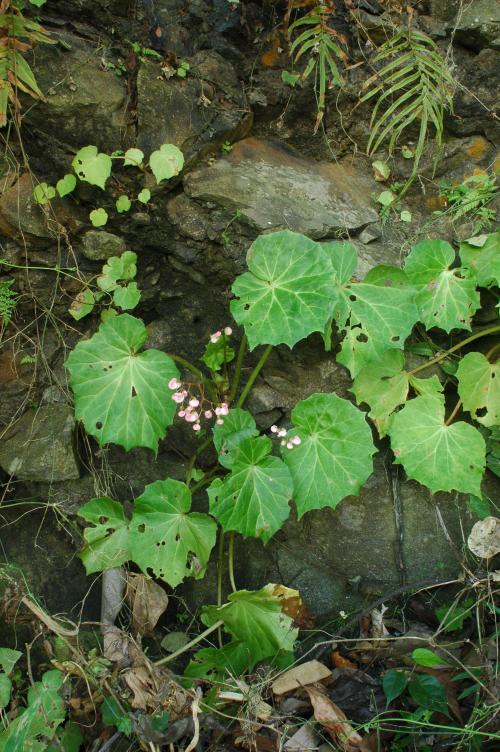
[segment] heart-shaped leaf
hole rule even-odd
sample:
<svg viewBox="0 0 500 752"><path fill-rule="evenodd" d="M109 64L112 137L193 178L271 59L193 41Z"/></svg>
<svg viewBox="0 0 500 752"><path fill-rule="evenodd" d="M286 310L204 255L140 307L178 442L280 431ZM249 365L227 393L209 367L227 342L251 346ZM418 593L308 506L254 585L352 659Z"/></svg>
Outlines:
<svg viewBox="0 0 500 752"><path fill-rule="evenodd" d="M125 516L122 504L108 497L94 498L79 509L78 515L94 526L85 528L84 535L86 545L79 555L88 574L120 566L131 558L128 543L128 520Z"/></svg>
<svg viewBox="0 0 500 752"><path fill-rule="evenodd" d="M72 166L79 179L104 189L105 184L111 173L112 167L112 162L111 157L103 153L98 153L97 147L93 145L89 145L79 150L72 161Z"/></svg>
<svg viewBox="0 0 500 752"><path fill-rule="evenodd" d="M241 442L234 454L231 474L222 479L215 479L209 489L210 511L217 519L225 531L234 530L245 536L261 538L265 543L280 529L290 513L289 501L292 495L292 480L289 470L280 459L269 455L272 449L272 443L268 437L248 438Z"/></svg>
<svg viewBox="0 0 500 752"><path fill-rule="evenodd" d="M145 188L143 188L139 193L136 199L142 203L147 204L149 201L151 197L151 193L149 189Z"/></svg>
<svg viewBox="0 0 500 752"><path fill-rule="evenodd" d="M406 688L408 681L408 673L404 671L395 669L390 669L383 674L382 685L388 704L401 695Z"/></svg>
<svg viewBox="0 0 500 752"><path fill-rule="evenodd" d="M90 314L94 308L95 300L94 294L90 289L86 288L78 294L72 302L68 311L75 320L79 320Z"/></svg>
<svg viewBox="0 0 500 752"><path fill-rule="evenodd" d="M91 211L89 215L89 219L94 227L100 227L106 225L108 220L108 214L104 208L99 208Z"/></svg>
<svg viewBox="0 0 500 752"><path fill-rule="evenodd" d="M119 444L128 450L134 447L149 447L156 451L159 441L165 434L166 427L172 423L176 406L169 396L167 384L170 380L179 376L178 370L172 360L164 353L154 349L140 352L147 339L147 330L142 321L127 314L122 314L106 321L90 339L79 342L69 356L66 364L71 376L70 382L75 396L75 412L77 420L82 420L87 432L96 438L101 445L108 442Z"/></svg>
<svg viewBox="0 0 500 752"><path fill-rule="evenodd" d="M36 203L42 205L47 204L52 199L56 196L56 191L53 186L51 186L44 182L42 182L35 186L33 192L33 196Z"/></svg>
<svg viewBox="0 0 500 752"><path fill-rule="evenodd" d="M124 310L130 310L136 307L140 301L141 293L137 286L137 282L133 281L124 287L119 287L114 290L113 295L113 303Z"/></svg>
<svg viewBox="0 0 500 752"><path fill-rule="evenodd" d="M140 167L143 162L144 158L144 154L141 149L135 148L130 148L125 152L124 159L124 166L131 166Z"/></svg>
<svg viewBox="0 0 500 752"><path fill-rule="evenodd" d="M56 188L57 192L61 198L71 193L75 189L77 181L74 174L67 174L56 183Z"/></svg>
<svg viewBox="0 0 500 752"><path fill-rule="evenodd" d="M290 450L284 450L284 459L291 472L294 490L293 499L297 507L299 519L308 511L325 507L335 508L340 501L347 496L358 494L361 487L373 470L372 456L375 450L370 429L364 414L351 403L333 394L315 394L296 405L292 412L293 431L301 438L301 444Z"/></svg>
<svg viewBox="0 0 500 752"><path fill-rule="evenodd" d="M405 272L417 291L417 302L420 313L420 319L428 329L438 327L448 332L455 328L470 330L471 315L480 307L479 295L476 289L476 277L469 270L460 268L451 268L455 261L455 251L448 242L441 240L426 240L415 246L405 261Z"/></svg>
<svg viewBox="0 0 500 752"><path fill-rule="evenodd" d="M153 173L158 184L165 179L170 179L180 173L184 165L184 157L181 151L175 145L169 144L162 144L160 148L152 153L149 161L149 165Z"/></svg>
<svg viewBox="0 0 500 752"><path fill-rule="evenodd" d="M329 257L321 245L300 234L287 231L281 231L260 236L253 242L247 254L247 263L249 271L239 276L234 283L232 289L237 299L231 302L231 311L237 323L244 326L251 350L262 344L286 344L291 348L299 341L313 332L322 332L331 314L335 293L333 272Z"/></svg>
<svg viewBox="0 0 500 752"><path fill-rule="evenodd" d="M480 496L480 488L485 465L485 442L478 430L462 421L445 426L445 410L443 398L430 395L422 395L408 402L403 409L394 416L389 431L396 464L403 464L408 477L430 488L433 492L455 490Z"/></svg>
<svg viewBox="0 0 500 752"><path fill-rule="evenodd" d="M190 513L191 503L191 495L186 485L176 480L169 479L164 481L158 481L147 486L142 495L135 500L134 511L130 526L129 545L132 559L146 574L150 570L157 577L168 583L171 587L175 587L186 577L191 576L198 580L204 576L210 553L215 543L217 528L215 521L205 513Z"/></svg>
<svg viewBox="0 0 500 752"><path fill-rule="evenodd" d="M481 352L470 352L461 359L456 374L458 381L458 393L465 409L469 411L476 420L486 426L500 425L500 361L491 364Z"/></svg>

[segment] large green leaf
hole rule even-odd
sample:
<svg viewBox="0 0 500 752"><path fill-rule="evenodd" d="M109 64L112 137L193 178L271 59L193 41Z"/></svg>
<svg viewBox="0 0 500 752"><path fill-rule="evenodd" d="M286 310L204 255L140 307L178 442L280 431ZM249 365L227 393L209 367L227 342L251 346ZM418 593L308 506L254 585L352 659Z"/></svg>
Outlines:
<svg viewBox="0 0 500 752"><path fill-rule="evenodd" d="M337 294L334 303L333 319L340 328L344 327L350 312L350 307L348 299L348 290L347 286L356 271L358 260L356 248L347 242L322 243L323 248L329 256L333 268L335 283Z"/></svg>
<svg viewBox="0 0 500 752"><path fill-rule="evenodd" d="M222 479L215 479L209 489L210 511L217 519L225 531L234 530L245 536L261 538L265 543L280 529L290 513L289 502L292 496L292 478L286 465L277 457L269 456L272 449L272 443L268 437L246 438L235 451L231 474Z"/></svg>
<svg viewBox="0 0 500 752"><path fill-rule="evenodd" d="M256 436L259 433L253 416L247 411L240 408L232 408L224 419L224 423L220 425L215 424L213 430L213 435L214 445L219 456L219 461L222 466L230 469L233 463L236 450L245 439Z"/></svg>
<svg viewBox="0 0 500 752"><path fill-rule="evenodd" d="M209 627L222 618L225 630L230 633L232 637L243 645L248 647L253 661L253 665L267 658L273 657L282 651L293 651L293 647L298 635L298 629L293 628L292 618L283 612L281 599L275 594L276 585L269 585L258 591L251 591L243 590L232 593L229 597L229 602L220 607L210 606L203 608L202 621Z"/></svg>
<svg viewBox="0 0 500 752"><path fill-rule="evenodd" d="M191 576L196 579L203 578L211 551L215 543L217 527L215 521L205 513L190 513L191 503L191 494L186 485L176 480L169 479L150 484L146 487L142 495L135 500L134 513L129 527L130 531L129 541L131 557L146 574L150 571L173 587L177 586L185 577Z"/></svg>
<svg viewBox="0 0 500 752"><path fill-rule="evenodd" d="M244 326L251 350L262 344L285 344L291 347L314 331L323 331L331 314L335 293L333 272L329 257L321 245L300 234L287 231L281 231L259 236L251 246L247 254L248 271L235 280L232 289L236 297L231 303L231 311L238 324Z"/></svg>
<svg viewBox="0 0 500 752"><path fill-rule="evenodd" d="M443 399L432 395L422 395L408 402L403 409L394 416L389 432L396 463L403 465L408 476L429 488L434 492L455 490L480 496L480 488L485 465L485 441L477 429L463 422L453 423L449 426L445 425L445 408Z"/></svg>
<svg viewBox="0 0 500 752"><path fill-rule="evenodd" d="M448 332L455 328L470 330L471 317L480 306L479 294L476 289L476 277L467 269L451 268L455 261L455 251L448 242L441 240L426 240L415 246L405 261L405 270L408 277L417 290L417 302L420 312L420 318L427 328L438 327Z"/></svg>
<svg viewBox="0 0 500 752"><path fill-rule="evenodd" d="M486 426L500 425L500 361L491 364L481 352L470 352L461 359L456 374L458 381L458 393L465 409L469 411L476 420Z"/></svg>
<svg viewBox="0 0 500 752"><path fill-rule="evenodd" d="M181 151L175 145L169 144L162 144L159 149L153 152L150 157L149 165L153 173L158 184L165 179L169 179L180 173L184 165L184 157Z"/></svg>
<svg viewBox="0 0 500 752"><path fill-rule="evenodd" d="M130 559L128 540L128 520L125 516L122 504L108 497L94 498L80 508L78 515L94 526L85 528L84 535L86 545L79 555L85 567L87 574L108 569L119 566Z"/></svg>
<svg viewBox="0 0 500 752"><path fill-rule="evenodd" d="M165 435L166 427L172 423L176 407L175 403L169 398L168 381L180 375L173 361L164 353L154 349L140 352L147 339L147 330L142 321L127 314L108 319L89 340L79 342L65 362L71 377L70 382L74 393L76 418L83 421L87 433L95 437L101 445L108 442L119 444L128 450L134 447L149 447L156 451L159 440Z"/></svg>
<svg viewBox="0 0 500 752"><path fill-rule="evenodd" d="M415 300L416 294L412 287L386 286L379 284L360 283L347 286L348 300L350 311L349 325L345 328L345 337L337 360L349 369L354 378L362 368L373 362L379 362L383 351L390 349L403 349L405 340L411 332L414 325L419 319L419 315Z"/></svg>
<svg viewBox="0 0 500 752"><path fill-rule="evenodd" d="M372 456L375 451L371 431L363 413L352 404L334 394L316 394L297 404L292 413L294 432L301 438L301 444L290 450L284 450L284 459L290 470L294 486L293 498L300 518L308 511L325 507L335 508L342 499L350 495L357 495L362 485L370 475L373 469Z"/></svg>
<svg viewBox="0 0 500 752"><path fill-rule="evenodd" d="M104 189L106 181L110 176L112 168L112 162L111 157L104 153L98 153L97 147L93 145L89 145L79 150L72 161L73 168L79 179Z"/></svg>
<svg viewBox="0 0 500 752"><path fill-rule="evenodd" d="M470 268L476 273L478 285L486 287L494 285L500 286L500 232L496 232L488 235L483 245L479 247L466 241L461 243L459 251L460 256L463 266Z"/></svg>
<svg viewBox="0 0 500 752"><path fill-rule="evenodd" d="M405 402L407 397L409 388L408 375L403 369L404 365L404 354L398 350L388 350L383 353L380 363L362 369L355 378L351 391L355 394L358 404L365 402L370 406L369 416L375 421L385 421L397 407Z"/></svg>

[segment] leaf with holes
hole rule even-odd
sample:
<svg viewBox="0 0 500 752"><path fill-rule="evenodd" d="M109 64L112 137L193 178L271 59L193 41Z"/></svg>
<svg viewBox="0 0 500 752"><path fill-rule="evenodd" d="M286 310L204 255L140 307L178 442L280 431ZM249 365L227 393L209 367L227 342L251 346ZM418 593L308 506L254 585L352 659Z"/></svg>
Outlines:
<svg viewBox="0 0 500 752"><path fill-rule="evenodd" d="M112 167L112 160L107 154L99 153L97 147L93 145L89 145L79 150L72 161L72 166L77 176L81 180L97 186L104 190L105 184L111 173Z"/></svg>
<svg viewBox="0 0 500 752"><path fill-rule="evenodd" d="M223 425L214 425L213 430L213 439L215 448L218 454L219 463L224 467L231 469L237 449L244 440L248 438L257 436L259 433L253 416L248 412L240 408L232 408L224 419Z"/></svg>
<svg viewBox="0 0 500 752"><path fill-rule="evenodd" d="M140 446L157 450L158 441L165 436L166 427L172 423L177 405L169 398L168 381L180 375L175 365L165 353L152 349L140 352L147 339L147 329L142 321L126 313L107 320L89 340L80 341L70 354L66 362L75 399L75 419L83 421L87 433L95 437L101 445L110 442L118 444L128 450Z"/></svg>
<svg viewBox="0 0 500 752"><path fill-rule="evenodd" d="M476 289L476 276L467 269L459 268L451 268L455 261L455 252L450 244L442 240L426 240L415 246L405 261L405 272L417 291L417 303L420 313L420 319L428 329L438 327L448 332L455 328L470 330L471 317L480 306L479 294Z"/></svg>
<svg viewBox="0 0 500 752"><path fill-rule="evenodd" d="M291 348L299 341L315 331L322 332L331 314L335 291L332 266L328 255L321 246L303 235L285 230L259 236L252 244L247 254L247 263L249 271L239 276L231 288L237 299L231 302L231 311L237 323L244 326L251 350L262 344L286 344Z"/></svg>
<svg viewBox="0 0 500 752"><path fill-rule="evenodd" d="M284 449L284 459L290 470L294 486L293 499L297 507L299 519L308 511L325 507L335 508L340 501L347 496L358 494L361 487L371 474L373 469L372 456L375 452L371 431L364 414L350 402L333 394L315 394L297 404L291 415L295 434L300 437L302 443L291 450Z"/></svg>
<svg viewBox="0 0 500 752"><path fill-rule="evenodd" d="M460 244L459 252L461 260L463 266L469 268L476 274L478 284L483 287L500 286L500 231L486 236L485 242L479 247L472 243L473 238Z"/></svg>
<svg viewBox="0 0 500 752"><path fill-rule="evenodd" d="M151 572L157 577L165 581L172 587L176 587L184 578L190 576L199 579L204 576L210 553L215 543L217 528L215 521L205 513L190 513L191 503L191 495L187 486L179 481L168 479L147 485L142 495L135 500L133 516L130 525L129 545L132 560L147 574Z"/></svg>
<svg viewBox="0 0 500 752"><path fill-rule="evenodd" d="M345 336L337 360L349 369L353 378L365 367L375 362L379 362L384 351L390 349L403 349L405 340L410 334L414 325L419 319L415 290L411 287L403 286L399 284L387 285L385 278L378 278L371 283L367 282L348 285L346 289L347 300L349 307L349 321L344 330Z"/></svg>
<svg viewBox="0 0 500 752"><path fill-rule="evenodd" d="M214 480L208 490L211 514L217 519L224 531L234 530L246 537L259 537L266 543L280 529L290 513L289 503L293 490L290 472L284 463L277 457L269 456L272 449L272 442L268 437L246 438L234 452L231 473L223 479Z"/></svg>
<svg viewBox="0 0 500 752"><path fill-rule="evenodd" d="M461 359L456 374L458 381L458 393L465 409L469 411L474 419L486 426L500 425L500 361L491 364L481 352L470 352Z"/></svg>
<svg viewBox="0 0 500 752"><path fill-rule="evenodd" d="M108 497L102 497L93 499L80 508L77 514L93 526L86 527L84 532L85 546L79 554L88 574L120 566L131 558L128 543L128 520L125 516L122 504Z"/></svg>
<svg viewBox="0 0 500 752"><path fill-rule="evenodd" d="M355 378L351 391L355 394L357 403L367 403L370 407L369 416L376 422L380 420L383 424L395 409L406 401L409 388L408 375L404 370L404 354L398 350L387 350L382 355L380 361L361 370ZM385 435L383 431L380 435Z"/></svg>
<svg viewBox="0 0 500 752"><path fill-rule="evenodd" d="M113 303L124 310L130 310L136 307L140 301L141 293L137 286L137 282L133 281L125 286L116 288L113 293Z"/></svg>
<svg viewBox="0 0 500 752"><path fill-rule="evenodd" d="M403 409L394 416L389 432L396 463L403 465L408 476L429 488L434 492L454 490L481 496L480 488L485 465L485 442L479 431L464 422L457 422L447 426L445 422L444 399L431 395L422 395L408 402Z"/></svg>
<svg viewBox="0 0 500 752"><path fill-rule="evenodd" d="M343 328L349 316L350 309L346 287L357 270L358 260L356 248L347 242L332 242L330 243L322 243L322 247L329 256L334 273L335 285L337 294L334 301L333 319L340 328Z"/></svg>
<svg viewBox="0 0 500 752"><path fill-rule="evenodd" d="M184 165L184 157L181 151L175 145L169 144L162 144L159 149L153 152L150 157L149 165L153 173L158 184L165 179L170 179L180 173Z"/></svg>
<svg viewBox="0 0 500 752"><path fill-rule="evenodd" d="M228 598L229 602L220 607L214 606L208 606L203 609L202 618L203 623L210 626L222 618L225 630L242 645L248 648L253 662L252 667L257 663L267 658L275 657L280 652L291 652L298 635L298 629L293 628L293 623L291 618L283 612L281 599L275 592L277 586L270 584L258 591L241 590L233 593Z"/></svg>

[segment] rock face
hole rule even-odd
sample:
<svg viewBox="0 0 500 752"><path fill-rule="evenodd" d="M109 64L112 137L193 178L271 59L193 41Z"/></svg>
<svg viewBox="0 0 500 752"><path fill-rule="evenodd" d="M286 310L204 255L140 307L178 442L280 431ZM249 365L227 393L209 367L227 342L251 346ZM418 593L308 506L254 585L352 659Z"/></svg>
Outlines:
<svg viewBox="0 0 500 752"><path fill-rule="evenodd" d="M334 236L339 232L355 232L379 218L371 203L371 193L376 184L347 165L313 163L283 145L249 138L235 145L229 156L218 160L214 165L201 168L187 175L184 182L185 192L193 198L239 211L240 219L258 232L287 228L317 239Z"/></svg>
<svg viewBox="0 0 500 752"><path fill-rule="evenodd" d="M119 256L126 250L126 246L122 237L106 231L89 230L82 238L82 253L87 259L94 260L105 260L112 256Z"/></svg>
<svg viewBox="0 0 500 752"><path fill-rule="evenodd" d="M68 406L59 404L50 404L35 410L29 410L7 432L0 443L0 465L5 471L21 480L27 480L51 482L71 480L79 478L79 467L74 445L74 417L72 409Z"/></svg>
<svg viewBox="0 0 500 752"><path fill-rule="evenodd" d="M471 3L465 4L456 22L456 33L457 39L465 46L478 50L485 46L493 46L498 50L500 47L500 4L495 0L475 0Z"/></svg>

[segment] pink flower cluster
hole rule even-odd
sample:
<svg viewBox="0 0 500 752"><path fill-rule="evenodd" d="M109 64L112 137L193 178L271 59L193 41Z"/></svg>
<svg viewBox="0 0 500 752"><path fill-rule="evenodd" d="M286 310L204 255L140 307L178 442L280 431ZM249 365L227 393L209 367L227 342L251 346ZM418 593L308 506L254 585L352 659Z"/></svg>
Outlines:
<svg viewBox="0 0 500 752"><path fill-rule="evenodd" d="M285 446L289 449L293 449L295 445L296 446L300 445L301 441L300 436L296 435L292 437L288 437L288 431L277 426L273 424L270 429L272 433L281 439L281 446Z"/></svg>
<svg viewBox="0 0 500 752"><path fill-rule="evenodd" d="M218 331L214 333L210 336L210 341L213 345L214 344L219 340L223 333L227 336L231 336L232 332L232 331L231 327L227 326L229 327L225 327L224 331Z"/></svg>
<svg viewBox="0 0 500 752"><path fill-rule="evenodd" d="M202 397L193 396L184 386L182 382L175 378L169 381L168 386L171 390L175 390L171 396L172 400L180 406L176 415L192 425L193 430L198 433L201 429L201 422L202 416L209 421L215 414L217 424L222 425L229 411L229 405L225 402L216 405Z"/></svg>

